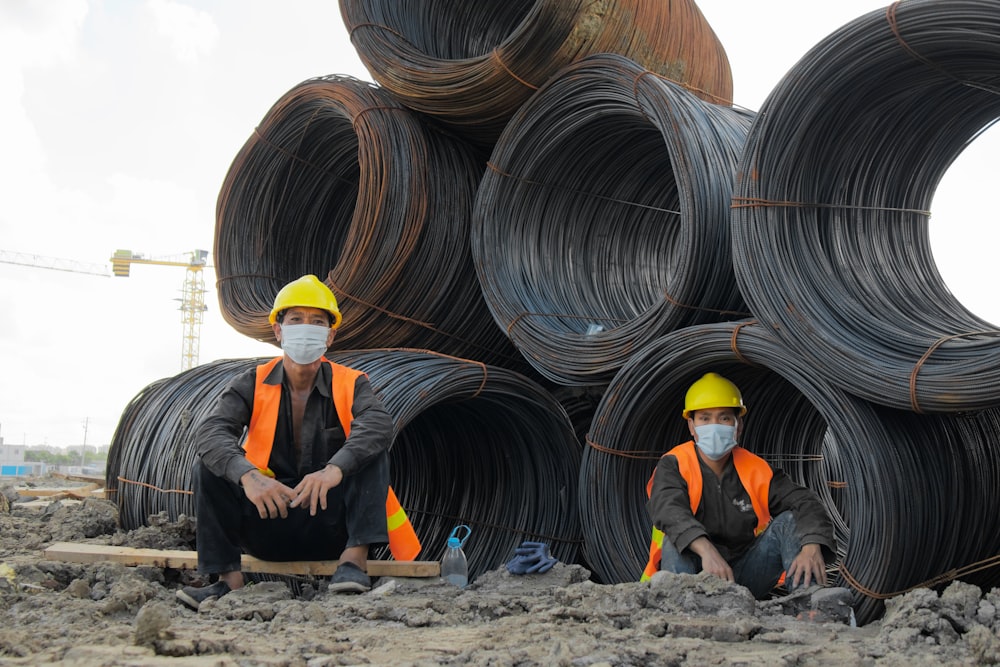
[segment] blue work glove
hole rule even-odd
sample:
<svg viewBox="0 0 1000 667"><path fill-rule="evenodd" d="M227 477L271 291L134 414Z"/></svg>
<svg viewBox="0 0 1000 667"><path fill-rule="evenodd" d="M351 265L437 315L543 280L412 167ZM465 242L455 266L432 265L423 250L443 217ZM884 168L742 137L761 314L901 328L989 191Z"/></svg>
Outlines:
<svg viewBox="0 0 1000 667"><path fill-rule="evenodd" d="M547 543L524 541L521 546L515 549L515 556L505 565L511 574L530 574L547 572L559 561L551 556Z"/></svg>

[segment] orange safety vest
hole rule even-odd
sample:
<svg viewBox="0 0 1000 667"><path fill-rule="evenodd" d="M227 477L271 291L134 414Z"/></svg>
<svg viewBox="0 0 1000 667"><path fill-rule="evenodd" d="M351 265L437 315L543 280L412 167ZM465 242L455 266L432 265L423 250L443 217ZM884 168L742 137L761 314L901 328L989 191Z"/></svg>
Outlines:
<svg viewBox="0 0 1000 667"><path fill-rule="evenodd" d="M244 446L246 458L265 475L274 476L268 465L277 424L282 386L265 383L266 379L282 357L278 357L256 368L256 381L252 413ZM394 492L390 485L386 501L387 525L390 551L396 561L414 560L421 550L421 544ZM346 436L350 436L355 382L363 372L334 363L323 357L321 361L330 365L332 372L331 394L338 417Z"/></svg>
<svg viewBox="0 0 1000 667"><path fill-rule="evenodd" d="M738 445L732 452L734 464L743 487L747 490L758 521L754 535L759 535L766 527L770 520L768 501L769 486L774 473L766 461ZM696 513L702 497L703 481L695 441L689 441L671 449L663 456L673 456L677 459L680 474L687 484L692 515ZM641 577L641 581L646 581L660 569L664 533L653 525L649 554L649 559ZM655 468L646 485L647 497L650 497L655 474Z"/></svg>

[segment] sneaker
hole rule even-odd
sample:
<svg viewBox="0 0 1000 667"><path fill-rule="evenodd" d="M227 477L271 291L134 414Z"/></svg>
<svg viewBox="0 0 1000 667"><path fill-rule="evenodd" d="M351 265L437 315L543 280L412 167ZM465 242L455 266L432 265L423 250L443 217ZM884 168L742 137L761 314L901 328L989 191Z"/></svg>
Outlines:
<svg viewBox="0 0 1000 667"><path fill-rule="evenodd" d="M198 611L202 602L211 599L218 599L231 591L229 585L221 579L213 584L203 587L185 587L176 591L176 595L178 599L192 609Z"/></svg>
<svg viewBox="0 0 1000 667"><path fill-rule="evenodd" d="M352 562L345 561L340 563L330 579L329 586L329 591L337 593L362 593L371 589L371 581L368 575Z"/></svg>

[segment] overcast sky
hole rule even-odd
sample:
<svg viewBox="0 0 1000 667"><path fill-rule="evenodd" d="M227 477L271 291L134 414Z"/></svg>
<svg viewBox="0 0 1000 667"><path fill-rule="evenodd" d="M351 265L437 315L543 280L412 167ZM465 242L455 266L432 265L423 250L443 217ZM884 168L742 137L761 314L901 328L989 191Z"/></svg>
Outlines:
<svg viewBox="0 0 1000 667"><path fill-rule="evenodd" d="M371 81L349 42L336 0L0 0L0 250L69 259L102 267L117 247L185 262L187 251L212 248L216 197L230 162L272 104L299 81L322 74L348 74ZM0 434L8 444L108 445L124 406L149 383L180 372L183 327L178 304L186 270L170 266L134 266L127 279L0 264ZM703 0L698 4L725 46L733 69L736 103L756 111L786 71L817 42L844 23L888 3L860 0L816 3L799 0ZM1000 322L1000 309L989 267L995 263L997 212L987 193L996 188L1000 137L995 129L976 142L950 171L934 200L932 228L935 256L947 284L966 306L991 322ZM211 270L205 272L208 310L201 331L200 362L271 354L277 349L237 334L221 319Z"/></svg>

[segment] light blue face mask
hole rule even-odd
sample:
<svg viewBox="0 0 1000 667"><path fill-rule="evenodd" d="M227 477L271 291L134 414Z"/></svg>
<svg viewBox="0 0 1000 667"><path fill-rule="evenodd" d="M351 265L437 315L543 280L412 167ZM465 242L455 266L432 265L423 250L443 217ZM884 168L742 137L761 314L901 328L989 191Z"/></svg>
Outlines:
<svg viewBox="0 0 1000 667"><path fill-rule="evenodd" d="M735 438L736 427L722 424L705 424L694 427L697 437L696 444L707 457L714 461L719 460L738 445Z"/></svg>
<svg viewBox="0 0 1000 667"><path fill-rule="evenodd" d="M308 365L320 359L327 350L326 342L330 331L330 327L306 324L296 324L287 326L281 325L282 336L281 347L291 360L299 364Z"/></svg>

